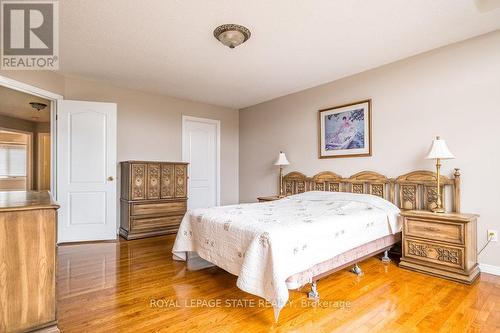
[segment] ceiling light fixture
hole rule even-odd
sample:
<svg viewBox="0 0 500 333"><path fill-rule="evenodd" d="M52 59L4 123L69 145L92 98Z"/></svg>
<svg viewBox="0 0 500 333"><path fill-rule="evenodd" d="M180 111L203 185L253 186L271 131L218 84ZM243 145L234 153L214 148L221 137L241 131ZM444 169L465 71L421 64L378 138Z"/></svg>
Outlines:
<svg viewBox="0 0 500 333"><path fill-rule="evenodd" d="M225 24L217 27L214 31L214 37L222 43L232 49L238 46L246 41L250 38L251 34L249 29L243 26L235 24Z"/></svg>
<svg viewBox="0 0 500 333"><path fill-rule="evenodd" d="M47 106L47 104L36 102L32 102L28 103L30 104L32 108L37 109L35 110L40 111L44 110Z"/></svg>

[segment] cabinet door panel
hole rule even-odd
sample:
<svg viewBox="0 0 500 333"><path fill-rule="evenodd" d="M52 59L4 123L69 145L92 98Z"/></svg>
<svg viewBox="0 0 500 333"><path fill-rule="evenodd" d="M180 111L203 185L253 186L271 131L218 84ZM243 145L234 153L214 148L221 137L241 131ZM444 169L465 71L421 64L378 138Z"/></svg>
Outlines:
<svg viewBox="0 0 500 333"><path fill-rule="evenodd" d="M148 172L147 191L147 198L150 199L159 199L160 197L160 165L158 164L148 164L147 168Z"/></svg>
<svg viewBox="0 0 500 333"><path fill-rule="evenodd" d="M131 194L131 200L141 200L146 199L146 164L132 164L131 169L131 187L132 185Z"/></svg>
<svg viewBox="0 0 500 333"><path fill-rule="evenodd" d="M175 165L175 197L179 198L183 198L187 196L187 166L185 165Z"/></svg>
<svg viewBox="0 0 500 333"><path fill-rule="evenodd" d="M172 164L162 164L161 167L161 198L163 199L167 199L174 198L175 194L174 171L174 165Z"/></svg>

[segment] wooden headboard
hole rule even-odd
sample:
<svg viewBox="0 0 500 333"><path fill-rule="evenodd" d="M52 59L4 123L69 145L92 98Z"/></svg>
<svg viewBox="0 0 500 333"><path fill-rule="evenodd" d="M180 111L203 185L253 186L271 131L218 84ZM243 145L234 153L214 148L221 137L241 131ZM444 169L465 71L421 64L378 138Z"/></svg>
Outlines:
<svg viewBox="0 0 500 333"><path fill-rule="evenodd" d="M338 192L346 192L370 194L378 196L394 203L402 210L430 210L436 206L437 198L437 177L435 172L420 170L408 173L395 178L390 178L372 171L363 171L353 175L348 178L344 178L338 174L328 171L320 172L312 177L308 177L300 172L291 172L283 177L283 191L286 196L314 190ZM442 202L445 207L451 202L451 212L460 212L460 171L456 168L452 179L441 175ZM447 196L451 196L451 200L447 200Z"/></svg>

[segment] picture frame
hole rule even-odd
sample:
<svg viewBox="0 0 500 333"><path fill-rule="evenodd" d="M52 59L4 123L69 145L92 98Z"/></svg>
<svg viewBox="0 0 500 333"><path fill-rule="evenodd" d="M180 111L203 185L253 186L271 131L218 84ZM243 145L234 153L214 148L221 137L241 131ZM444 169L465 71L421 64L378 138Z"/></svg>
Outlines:
<svg viewBox="0 0 500 333"><path fill-rule="evenodd" d="M319 159L328 158L355 157L372 156L371 110L371 99L351 103L320 110L318 112L318 133Z"/></svg>

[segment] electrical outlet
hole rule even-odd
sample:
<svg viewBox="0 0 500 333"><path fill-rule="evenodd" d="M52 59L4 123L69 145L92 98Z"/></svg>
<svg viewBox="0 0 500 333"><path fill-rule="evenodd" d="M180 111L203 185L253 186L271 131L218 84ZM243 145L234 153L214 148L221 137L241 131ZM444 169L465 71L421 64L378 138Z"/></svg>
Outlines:
<svg viewBox="0 0 500 333"><path fill-rule="evenodd" d="M489 230L487 231L488 235L488 239L491 239L491 242L498 242L498 231L496 230Z"/></svg>

